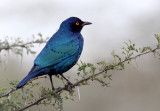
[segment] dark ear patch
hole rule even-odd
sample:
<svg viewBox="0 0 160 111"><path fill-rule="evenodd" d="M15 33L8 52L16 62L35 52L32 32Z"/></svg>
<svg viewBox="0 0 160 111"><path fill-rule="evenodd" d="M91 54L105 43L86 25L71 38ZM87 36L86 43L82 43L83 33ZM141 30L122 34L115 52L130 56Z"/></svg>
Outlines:
<svg viewBox="0 0 160 111"><path fill-rule="evenodd" d="M79 21L76 21L71 24L71 28L73 32L80 32L82 28L82 21L78 20Z"/></svg>

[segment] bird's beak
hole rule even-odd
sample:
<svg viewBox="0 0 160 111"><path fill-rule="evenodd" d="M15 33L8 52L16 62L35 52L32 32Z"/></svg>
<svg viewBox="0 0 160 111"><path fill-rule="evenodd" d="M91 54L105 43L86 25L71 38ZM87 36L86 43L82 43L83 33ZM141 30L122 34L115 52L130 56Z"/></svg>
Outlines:
<svg viewBox="0 0 160 111"><path fill-rule="evenodd" d="M84 22L83 21L82 26L93 24L90 22Z"/></svg>

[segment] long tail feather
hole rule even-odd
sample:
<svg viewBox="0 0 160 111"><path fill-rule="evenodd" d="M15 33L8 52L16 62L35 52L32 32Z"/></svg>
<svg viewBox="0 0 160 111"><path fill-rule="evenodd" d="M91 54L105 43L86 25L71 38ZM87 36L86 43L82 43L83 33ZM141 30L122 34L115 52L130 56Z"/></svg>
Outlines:
<svg viewBox="0 0 160 111"><path fill-rule="evenodd" d="M17 88L19 88L23 86L31 79L35 77L36 77L37 74L35 72L34 74L30 74L28 75L22 80L20 82L16 87Z"/></svg>

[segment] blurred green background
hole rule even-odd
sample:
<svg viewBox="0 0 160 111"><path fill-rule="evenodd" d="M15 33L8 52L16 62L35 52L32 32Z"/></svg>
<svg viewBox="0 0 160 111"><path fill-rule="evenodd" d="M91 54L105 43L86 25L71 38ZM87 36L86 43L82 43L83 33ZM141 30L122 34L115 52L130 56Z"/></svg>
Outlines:
<svg viewBox="0 0 160 111"><path fill-rule="evenodd" d="M137 44L137 47L148 46L156 47L157 42L154 37L154 33L160 33L160 0L87 0L89 1L83 0L78 1L76 0L23 0L3 0L0 4L0 39L3 39L7 36L15 38L20 37L25 41L32 38L32 35L40 32L45 37L52 36L56 31L62 21L71 16L76 16L85 21L89 21L93 23L91 26L86 27L81 31L85 41L83 53L80 58L80 60L87 62L95 63L101 60L105 60L108 62L112 62L111 56L110 54L114 48L119 53L121 52L121 48L126 41L130 40ZM75 102L71 101L64 101L64 111L136 111L160 111L160 74L160 60L152 54L148 54L138 59L130 65L126 67L126 69L122 71L111 71L108 73L112 74L112 80L108 88L101 87L98 83L95 82L88 86L84 86L80 87L81 97L81 101L78 100L77 91L76 92ZM21 80L28 72L32 66L36 55L28 55L24 52L24 57L17 56L10 51L9 52L1 51L0 77L0 87L8 87L8 80ZM65 76L70 75L72 81L77 77L76 75L77 65L65 74ZM52 106L45 107L39 107L35 106L30 109L33 111L55 110ZM50 87L49 79L40 79L42 86ZM37 44L34 49L38 54L45 44L38 46ZM60 80L54 78L54 84L57 88L61 84Z"/></svg>

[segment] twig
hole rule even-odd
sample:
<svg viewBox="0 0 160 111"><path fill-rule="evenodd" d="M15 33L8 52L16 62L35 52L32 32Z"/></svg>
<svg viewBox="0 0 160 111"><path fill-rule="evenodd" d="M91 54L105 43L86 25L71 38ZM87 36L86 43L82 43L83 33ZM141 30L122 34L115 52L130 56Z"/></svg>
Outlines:
<svg viewBox="0 0 160 111"><path fill-rule="evenodd" d="M158 49L160 49L159 47L157 47L153 49L139 54L133 57L128 58L123 60L122 63L123 63L130 60L135 59L136 59L136 58L149 53L154 52Z"/></svg>
<svg viewBox="0 0 160 111"><path fill-rule="evenodd" d="M9 92L1 96L0 97L0 98L4 97L8 97L10 94L11 93L17 90L15 89L17 88L12 88Z"/></svg>
<svg viewBox="0 0 160 111"><path fill-rule="evenodd" d="M28 45L34 44L45 43L46 43L46 40L35 40L37 41L27 42L23 44L14 44L1 47L0 46L0 51L4 50L8 50L12 48L13 47L20 47L24 48Z"/></svg>
<svg viewBox="0 0 160 111"><path fill-rule="evenodd" d="M22 108L17 111L22 111L32 106L36 105L41 101L47 98L45 97L40 97L38 100L30 104L29 104Z"/></svg>
<svg viewBox="0 0 160 111"><path fill-rule="evenodd" d="M10 91L8 91L7 93L1 96L0 96L1 99L2 97L8 97L10 93L14 92L14 91L18 90L18 89L14 88L11 89ZM40 79L40 78L47 78L46 74L45 76L40 76L40 77L33 78L31 81L29 81L29 83L32 82L33 80ZM20 88L19 89L20 89Z"/></svg>

